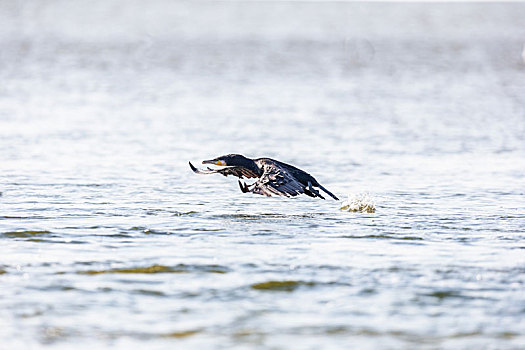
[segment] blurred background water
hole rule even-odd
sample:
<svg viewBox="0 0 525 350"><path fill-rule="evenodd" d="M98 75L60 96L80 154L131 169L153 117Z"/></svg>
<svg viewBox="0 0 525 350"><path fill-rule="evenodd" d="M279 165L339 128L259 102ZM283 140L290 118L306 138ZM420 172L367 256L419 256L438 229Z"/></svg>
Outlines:
<svg viewBox="0 0 525 350"><path fill-rule="evenodd" d="M525 200L525 63L522 58L525 41L525 3L191 2L99 0L85 2L51 1L0 1L0 312L0 349L133 347L164 348L451 348L521 349L525 343ZM287 199L241 194L234 178L194 176L186 163L237 152L250 157L270 156L305 169L343 200L347 194L369 192L376 202L376 213L350 213L339 210L340 203L306 198Z"/></svg>

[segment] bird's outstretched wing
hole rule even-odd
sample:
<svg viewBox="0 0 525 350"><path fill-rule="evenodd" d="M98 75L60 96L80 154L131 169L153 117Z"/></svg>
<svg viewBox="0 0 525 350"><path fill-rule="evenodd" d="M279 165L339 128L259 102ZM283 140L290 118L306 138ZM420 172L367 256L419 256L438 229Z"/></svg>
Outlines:
<svg viewBox="0 0 525 350"><path fill-rule="evenodd" d="M217 173L221 174L225 176L232 175L241 178L245 177L248 178L255 178L260 177L256 173L246 168L238 166L227 167L220 169L212 169L208 167L207 169L199 169L194 166L189 161L190 169L197 174L208 174Z"/></svg>
<svg viewBox="0 0 525 350"><path fill-rule="evenodd" d="M269 196L282 196L293 197L302 194L306 194L310 196L324 198L317 193L313 193L304 185L298 181L284 169L277 165L273 164L270 166L266 164L263 168L263 173L259 180L252 185L245 187L246 190L256 194L259 194Z"/></svg>

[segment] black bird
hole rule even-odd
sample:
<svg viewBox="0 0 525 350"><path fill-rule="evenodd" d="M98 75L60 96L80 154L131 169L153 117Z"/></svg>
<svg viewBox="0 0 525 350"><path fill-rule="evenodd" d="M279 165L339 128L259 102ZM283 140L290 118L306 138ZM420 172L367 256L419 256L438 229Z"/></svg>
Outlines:
<svg viewBox="0 0 525 350"><path fill-rule="evenodd" d="M258 180L249 186L239 180L239 185L243 193L252 192L252 193L270 196L274 195L292 197L301 194L305 194L312 197L317 197L325 199L314 186L319 188L336 200L340 200L335 195L319 184L315 178L306 172L288 164L268 158L250 159L238 154L229 154L210 160L206 160L201 163L206 164L212 164L227 167L223 169L214 169L208 168L204 170L198 169L189 163L191 169L198 174L206 174L219 173L225 176L232 175L241 178L258 178Z"/></svg>

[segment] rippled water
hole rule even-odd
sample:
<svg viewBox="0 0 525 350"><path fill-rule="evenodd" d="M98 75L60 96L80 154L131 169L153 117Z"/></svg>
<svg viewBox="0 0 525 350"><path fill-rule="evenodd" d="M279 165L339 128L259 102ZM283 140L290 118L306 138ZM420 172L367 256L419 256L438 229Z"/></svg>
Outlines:
<svg viewBox="0 0 525 350"><path fill-rule="evenodd" d="M85 3L57 1L1 2L0 63L0 349L133 347L164 348L455 348L519 348L525 345L525 185L525 65L520 56L525 42L525 4L429 4L224 2L177 3L112 0ZM240 193L235 178L193 175L187 164L231 152L276 158L305 169L341 198L369 193L375 204L375 213L341 211L339 202L300 198L270 198Z"/></svg>

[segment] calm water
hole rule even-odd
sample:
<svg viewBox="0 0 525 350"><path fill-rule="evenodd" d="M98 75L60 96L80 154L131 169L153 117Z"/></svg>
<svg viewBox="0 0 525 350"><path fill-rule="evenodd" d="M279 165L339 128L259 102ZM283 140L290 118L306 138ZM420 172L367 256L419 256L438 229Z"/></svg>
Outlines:
<svg viewBox="0 0 525 350"><path fill-rule="evenodd" d="M0 7L0 317L0 349L187 348L343 348L516 349L525 347L525 67L521 56L525 39L525 4L398 4L269 2L184 3L113 0L85 3L57 1L1 2ZM193 175L187 164L227 153L272 157L304 168L340 197L367 192L377 201L375 214L339 211L340 203L304 198L269 198L241 193L234 178Z"/></svg>

